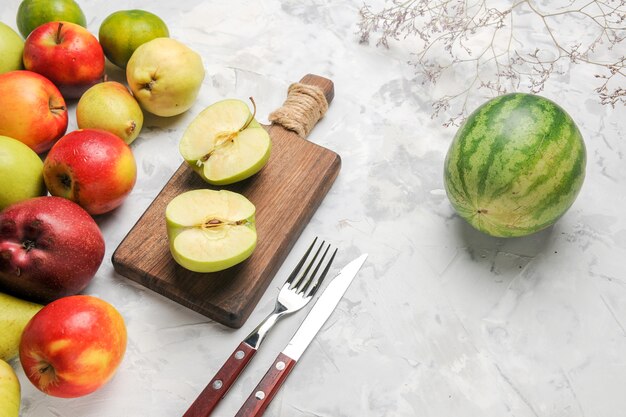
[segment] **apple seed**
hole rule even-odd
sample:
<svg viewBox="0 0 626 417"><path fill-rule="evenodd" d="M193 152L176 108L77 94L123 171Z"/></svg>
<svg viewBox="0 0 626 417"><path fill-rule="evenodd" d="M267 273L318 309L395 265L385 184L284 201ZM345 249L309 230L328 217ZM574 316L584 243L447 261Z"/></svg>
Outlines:
<svg viewBox="0 0 626 417"><path fill-rule="evenodd" d="M221 220L217 219L212 219L205 222L204 226L207 227L215 227L221 225L223 222Z"/></svg>
<svg viewBox="0 0 626 417"><path fill-rule="evenodd" d="M213 228L225 225L234 226L242 225L247 223L248 221L247 220L229 221L225 221L215 218L211 218L213 219L208 220L199 227L204 228Z"/></svg>

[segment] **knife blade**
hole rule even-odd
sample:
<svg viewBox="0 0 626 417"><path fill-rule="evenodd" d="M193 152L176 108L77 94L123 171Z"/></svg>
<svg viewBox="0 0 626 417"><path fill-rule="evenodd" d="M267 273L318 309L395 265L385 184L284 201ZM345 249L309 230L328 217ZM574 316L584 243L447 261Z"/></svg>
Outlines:
<svg viewBox="0 0 626 417"><path fill-rule="evenodd" d="M332 313L369 255L363 254L345 266L331 282L320 296L288 344L278 356L261 380L240 409L235 417L254 417L261 416L301 356Z"/></svg>

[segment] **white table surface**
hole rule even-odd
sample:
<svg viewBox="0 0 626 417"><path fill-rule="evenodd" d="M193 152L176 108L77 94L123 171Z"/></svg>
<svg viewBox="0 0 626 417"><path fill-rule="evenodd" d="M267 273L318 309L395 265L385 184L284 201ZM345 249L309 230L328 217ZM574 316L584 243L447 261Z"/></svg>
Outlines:
<svg viewBox="0 0 626 417"><path fill-rule="evenodd" d="M292 416L618 417L626 411L626 214L626 145L623 139L625 106L601 107L593 93L591 72L580 65L551 80L542 94L564 106L583 132L588 152L587 177L577 201L555 226L529 237L508 240L488 237L472 229L454 213L443 190L442 165L455 128L444 128L441 119L431 120L429 91L419 84L409 64L411 41L394 43L390 49L358 44L357 25L361 0L216 1L80 0L91 32L96 34L103 18L119 9L138 8L152 11L166 20L172 36L201 53L207 72L197 103L182 116L165 119L147 116L141 136L131 145L139 167L136 187L121 208L97 219L107 242L105 260L86 292L112 302L126 319L129 336L126 357L114 378L100 390L81 399L57 399L38 392L26 379L17 360L13 362L23 386L23 417L180 417L239 342L271 310L279 287L313 236L321 235L339 246L338 267L364 251L371 255L343 300L304 355L269 408L268 416ZM176 147L187 124L204 108L219 99L255 97L261 122L284 100L287 86L307 73L321 74L335 81L336 97L327 114L308 139L341 154L343 164L339 177L245 325L239 330L228 329L115 273L110 260L112 253L182 161ZM282 320L213 415L232 417L305 316L301 313ZM16 29L15 16L20 0L3 0L0 19ZM112 79L122 79L122 72L110 66L106 69ZM77 128L72 104L69 131Z"/></svg>

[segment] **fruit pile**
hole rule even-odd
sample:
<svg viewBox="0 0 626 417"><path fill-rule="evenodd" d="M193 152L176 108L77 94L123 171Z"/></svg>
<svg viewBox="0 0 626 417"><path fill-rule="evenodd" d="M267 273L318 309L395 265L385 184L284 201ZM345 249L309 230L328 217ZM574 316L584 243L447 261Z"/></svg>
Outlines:
<svg viewBox="0 0 626 417"><path fill-rule="evenodd" d="M95 391L111 378L120 364L126 348L126 328L122 316L111 304L94 296L80 295L97 273L105 253L105 240L93 216L107 214L122 204L136 185L137 168L131 145L141 132L145 111L161 117L170 117L187 111L195 102L205 75L202 57L181 42L170 37L167 25L157 16L145 10L124 10L113 13L102 22L97 37L87 29L84 12L74 0L22 0L15 19L20 34L0 21L0 207L0 358L0 392L7 381L16 402L7 397L8 416L17 416L19 408L19 383L5 362L17 356L29 380L44 393L60 397L78 397ZM126 84L106 80L105 65L106 59L126 71ZM75 103L77 130L68 132L68 103ZM259 124L246 116L240 128L253 130ZM264 142L260 147L269 153L269 140L261 135ZM228 147L222 143L215 152L215 158ZM232 142L235 133L223 140ZM222 225L211 224L212 232Z"/></svg>
<svg viewBox="0 0 626 417"><path fill-rule="evenodd" d="M17 355L30 381L46 394L62 397L78 397L94 391L111 378L123 357L126 345L126 329L120 313L104 300L80 294L97 273L105 254L105 241L93 216L107 214L122 204L135 186L137 171L131 145L141 132L145 111L161 117L171 117L187 111L195 101L206 73L200 56L184 44L169 37L168 27L158 16L143 10L120 10L105 18L96 38L86 27L85 15L75 0L23 0L17 12L17 26L23 38L6 24L0 22L0 184L0 292L0 333L0 360L8 360ZM167 232L173 259L188 270L210 273L230 267L247 259L256 248L255 206L242 195L229 191L197 190L175 197L166 210ZM256 174L269 160L271 144L269 136L255 119L255 112L240 100L223 100L203 110L189 126L180 142L180 154L209 185L231 184ZM125 70L127 84L105 80L105 59ZM76 100L76 131L67 132L69 117L67 103Z"/></svg>
<svg viewBox="0 0 626 417"><path fill-rule="evenodd" d="M0 209L17 202L49 192L75 202L92 215L104 214L118 207L130 193L136 181L136 164L129 145L138 137L143 124L143 110L159 116L172 116L186 112L195 101L205 74L200 56L185 45L169 36L167 26L159 17L147 11L135 10L115 12L102 22L99 32L100 41L85 28L85 17L78 4L72 0L23 0L17 13L17 23L25 42L7 25L0 26L3 35L0 53L7 56L0 75L0 145L8 164L19 166L24 175L3 186L11 191L2 192ZM105 80L105 56L112 62L126 70L128 87L120 83ZM66 134L69 119L67 100L77 100L76 119L79 130ZM47 152L42 169L33 153L42 155ZM20 189L15 189L16 181L22 183ZM39 170L46 187L41 186ZM25 147L15 144L13 140L21 142Z"/></svg>

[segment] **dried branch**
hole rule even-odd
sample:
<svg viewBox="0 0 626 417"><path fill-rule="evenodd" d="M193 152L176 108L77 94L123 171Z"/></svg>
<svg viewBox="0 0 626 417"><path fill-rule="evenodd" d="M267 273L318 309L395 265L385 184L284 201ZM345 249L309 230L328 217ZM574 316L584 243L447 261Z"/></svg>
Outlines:
<svg viewBox="0 0 626 417"><path fill-rule="evenodd" d="M594 67L594 76L601 84L594 89L602 105L626 104L626 90L622 86L626 77L626 59L623 55L623 42L626 37L626 0L567 0L563 6L559 1L515 0L511 2L482 0L390 0L390 5L377 12L366 4L360 10L359 34L361 43L368 43L375 34L377 46L390 47L390 42L408 40L416 45L411 62L423 84L441 87L442 79L446 80L446 87L462 85L458 90L439 92L433 103L433 119L458 107L443 125L458 125L468 113L468 104L479 91L491 96L498 95L525 87L532 93L540 93L553 75L563 74L568 66L580 64ZM520 39L532 39L533 45L529 47ZM495 7L494 3L507 4Z"/></svg>

